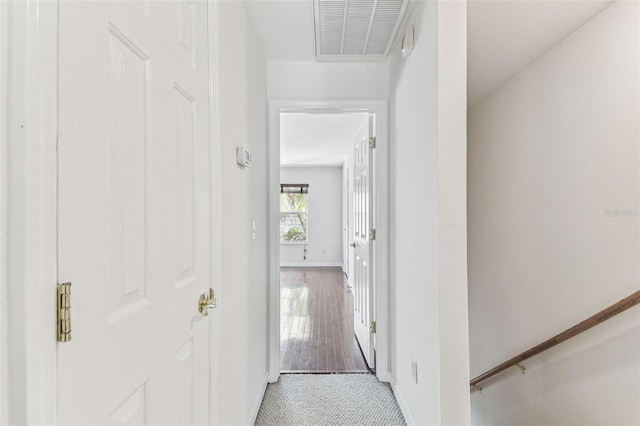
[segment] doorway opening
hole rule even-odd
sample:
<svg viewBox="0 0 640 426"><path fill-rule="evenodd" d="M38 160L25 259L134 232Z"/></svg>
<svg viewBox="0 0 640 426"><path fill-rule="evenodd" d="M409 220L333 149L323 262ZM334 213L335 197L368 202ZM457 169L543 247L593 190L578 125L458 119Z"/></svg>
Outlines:
<svg viewBox="0 0 640 426"><path fill-rule="evenodd" d="M387 102L366 101L362 102L302 103L272 103L270 111L270 319L269 379L272 383L283 373L375 372L379 379L388 381L388 227L388 189Z"/></svg>
<svg viewBox="0 0 640 426"><path fill-rule="evenodd" d="M346 212L353 196L345 191L348 180L348 170L352 169L354 144L360 138L367 139L369 114L362 112L324 113L289 112L280 115L280 304L280 372L301 372L324 373L368 371L368 364L360 348L367 343L359 343L354 332L354 295L345 261L350 258L349 241L353 240L348 233L353 221Z"/></svg>

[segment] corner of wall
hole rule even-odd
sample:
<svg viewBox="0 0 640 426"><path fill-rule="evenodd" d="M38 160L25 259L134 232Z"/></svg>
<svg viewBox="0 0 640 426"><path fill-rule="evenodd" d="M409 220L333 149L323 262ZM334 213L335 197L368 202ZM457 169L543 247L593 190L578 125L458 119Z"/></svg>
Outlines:
<svg viewBox="0 0 640 426"><path fill-rule="evenodd" d="M411 56L404 58L397 51L393 53L391 68L392 153L391 158L392 188L392 252L398 254L392 259L393 313L394 340L393 347L393 387L408 421L421 424L449 424L464 425L470 423L468 355L466 251L466 2L425 2L416 6L406 26L415 28L416 46ZM410 361L415 360L419 365L421 376L420 382L411 377ZM417 329L425 337L416 340ZM421 192L420 200L413 196L417 190ZM420 241L420 249L416 251L415 240ZM402 208L410 202L413 209Z"/></svg>
<svg viewBox="0 0 640 426"><path fill-rule="evenodd" d="M411 411L403 395L397 385L394 377L391 374L389 383L391 387L399 407L406 422L408 426L413 426L418 424L415 420Z"/></svg>
<svg viewBox="0 0 640 426"><path fill-rule="evenodd" d="M264 393L268 356L268 332L267 327L269 298L268 287L269 230L268 219L268 169L266 61L261 46L251 26L247 12L242 2L219 2L219 18L220 140L220 224L221 262L220 303L216 313L216 334L217 346L213 349L216 359L217 394L216 407L219 424L243 424L260 407L255 396ZM235 162L235 149L239 144L251 150L253 161L250 168L241 168ZM250 234L253 222L256 228L255 238Z"/></svg>
<svg viewBox="0 0 640 426"><path fill-rule="evenodd" d="M253 426L255 423L263 400L268 384L268 374L265 374L263 382L258 391L254 400L251 410L249 414L249 421L247 422L247 426Z"/></svg>
<svg viewBox="0 0 640 426"><path fill-rule="evenodd" d="M466 207L467 151L467 101L466 97L467 77L467 44L466 1L438 3L438 165L438 258L440 373L441 425L470 425L469 362L468 298L467 281L467 211Z"/></svg>

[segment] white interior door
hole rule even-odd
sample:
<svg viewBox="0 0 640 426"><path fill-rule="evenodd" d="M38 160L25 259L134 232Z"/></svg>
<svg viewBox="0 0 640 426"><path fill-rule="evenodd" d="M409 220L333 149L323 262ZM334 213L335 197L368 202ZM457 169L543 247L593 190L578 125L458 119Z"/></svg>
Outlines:
<svg viewBox="0 0 640 426"><path fill-rule="evenodd" d="M344 222L345 232L344 242L345 264L346 268L344 272L345 272L347 279L347 285L351 288L350 273L351 253L350 249L351 229L350 225L351 219L351 200L351 180L350 169L346 168L346 175L345 184L346 182L345 192L346 196L344 197L345 205L345 218Z"/></svg>
<svg viewBox="0 0 640 426"><path fill-rule="evenodd" d="M354 311L354 331L366 360L370 368L375 368L374 361L374 337L370 327L373 320L373 252L370 239L370 232L373 223L372 216L372 195L373 181L372 168L373 152L370 148L370 139L373 134L372 120L370 120L369 130L364 138L356 141L354 145L353 190L353 212L354 216L353 227L353 279Z"/></svg>
<svg viewBox="0 0 640 426"><path fill-rule="evenodd" d="M209 320L198 312L198 296L210 287L210 161L208 119L209 101L208 79L207 4L203 1L62 1L59 6L59 282L72 282L71 307L72 341L58 344L58 424L207 424L209 409Z"/></svg>

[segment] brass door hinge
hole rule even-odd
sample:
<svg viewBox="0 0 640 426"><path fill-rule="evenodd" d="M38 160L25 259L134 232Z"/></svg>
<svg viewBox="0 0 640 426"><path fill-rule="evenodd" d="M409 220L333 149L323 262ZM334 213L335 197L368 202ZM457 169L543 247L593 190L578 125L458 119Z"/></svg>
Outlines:
<svg viewBox="0 0 640 426"><path fill-rule="evenodd" d="M376 239L376 229L370 229L369 240L371 241L375 241Z"/></svg>
<svg viewBox="0 0 640 426"><path fill-rule="evenodd" d="M71 294L71 283L63 283L57 285L57 340L60 342L67 342L71 340L71 323L70 310L71 306L70 302Z"/></svg>
<svg viewBox="0 0 640 426"><path fill-rule="evenodd" d="M371 137L370 140L370 149L376 149L377 145L376 137Z"/></svg>
<svg viewBox="0 0 640 426"><path fill-rule="evenodd" d="M375 334L377 330L376 323L376 321L372 321L370 324L370 332Z"/></svg>

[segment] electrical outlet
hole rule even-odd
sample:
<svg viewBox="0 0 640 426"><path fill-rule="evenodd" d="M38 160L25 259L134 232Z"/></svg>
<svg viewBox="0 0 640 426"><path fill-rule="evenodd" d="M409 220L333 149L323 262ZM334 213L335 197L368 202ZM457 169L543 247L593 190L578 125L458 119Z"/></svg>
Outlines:
<svg viewBox="0 0 640 426"><path fill-rule="evenodd" d="M412 357L411 364L411 368L412 378L413 378L415 383L417 384L418 382L418 366L417 361L413 358Z"/></svg>
<svg viewBox="0 0 640 426"><path fill-rule="evenodd" d="M326 254L326 249L322 249L322 253L325 254Z"/></svg>

